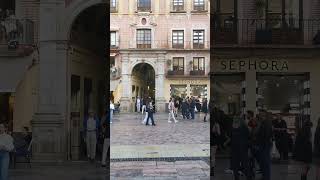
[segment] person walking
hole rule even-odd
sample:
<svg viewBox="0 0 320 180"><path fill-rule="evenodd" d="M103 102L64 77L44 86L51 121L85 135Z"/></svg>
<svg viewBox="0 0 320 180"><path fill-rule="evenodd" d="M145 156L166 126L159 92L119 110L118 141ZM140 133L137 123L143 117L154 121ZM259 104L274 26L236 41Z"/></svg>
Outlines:
<svg viewBox="0 0 320 180"><path fill-rule="evenodd" d="M239 115L234 118L232 127L233 127L232 131L231 140L231 165L233 172L234 178L235 180L239 180L239 171L242 169L248 180L250 179L248 164L248 160L249 134L249 130L243 118L242 119Z"/></svg>
<svg viewBox="0 0 320 180"><path fill-rule="evenodd" d="M259 116L261 117L261 121L259 127L257 131L257 146L258 154L259 158L258 158L261 164L262 176L263 176L262 180L270 180L271 178L271 159L272 139L272 134L273 136L272 129L272 123L270 114L266 111L262 110Z"/></svg>
<svg viewBox="0 0 320 180"><path fill-rule="evenodd" d="M145 126L146 124L146 126L149 125L149 119L151 119L152 126L156 126L155 122L154 124L154 120L153 113L154 115L154 110L152 102L149 102L149 104L147 108L148 116Z"/></svg>
<svg viewBox="0 0 320 180"><path fill-rule="evenodd" d="M112 101L110 99L110 107L109 111L110 115L109 120L110 118L110 123L114 122L112 121L113 119L113 115L115 108L115 107Z"/></svg>
<svg viewBox="0 0 320 180"><path fill-rule="evenodd" d="M110 149L109 138L109 134L107 130L108 126L107 128L107 124L105 121L102 125L102 137L104 141L103 142L103 149L102 156L101 165L102 167L106 167L106 162L108 153Z"/></svg>
<svg viewBox="0 0 320 180"><path fill-rule="evenodd" d="M179 105L180 107L179 102L179 100L177 99L175 99L174 106L174 114L176 118L178 115Z"/></svg>
<svg viewBox="0 0 320 180"><path fill-rule="evenodd" d="M211 150L212 148L210 159L211 157L211 176L214 176L215 161L215 157L218 144L218 139L221 134L220 127L218 122L215 121L217 120L213 120L212 131L212 135L213 135L211 139L210 138L212 146Z"/></svg>
<svg viewBox="0 0 320 180"><path fill-rule="evenodd" d="M168 119L168 123L172 123L171 118L173 119L176 124L178 122L175 117L174 112L174 98L170 98L170 100L168 106L169 114Z"/></svg>
<svg viewBox="0 0 320 180"><path fill-rule="evenodd" d="M1 123L0 126L0 180L8 180L8 171L9 167L10 157L9 153L14 150L13 138L7 133L7 129L5 124Z"/></svg>
<svg viewBox="0 0 320 180"><path fill-rule="evenodd" d="M98 134L99 124L100 124L99 120L95 115L94 111L92 110L89 111L89 115L86 119L85 117L84 126L86 134L86 140L87 152L87 156L89 161L94 162L96 154L97 135Z"/></svg>
<svg viewBox="0 0 320 180"><path fill-rule="evenodd" d="M298 133L296 138L294 154L295 160L302 163L301 178L301 180L307 180L308 172L309 172L312 161L312 146L311 137L312 139L311 129L313 125L311 121L308 119L306 119L303 123L301 128L298 127Z"/></svg>
<svg viewBox="0 0 320 180"><path fill-rule="evenodd" d="M188 104L185 98L184 97L181 108L182 110L182 115L183 119L187 119L185 118L189 119L188 112L189 109Z"/></svg>
<svg viewBox="0 0 320 180"><path fill-rule="evenodd" d="M146 98L143 98L142 101L142 108L141 112L142 110L142 115L146 112L146 108L147 102Z"/></svg>
<svg viewBox="0 0 320 180"><path fill-rule="evenodd" d="M195 113L196 103L194 97L191 97L189 109L191 115L191 119L193 119L194 121L195 117Z"/></svg>
<svg viewBox="0 0 320 180"><path fill-rule="evenodd" d="M206 117L207 119L208 109L208 103L206 98L205 97L202 103L202 111L204 114L204 122L207 122Z"/></svg>
<svg viewBox="0 0 320 180"><path fill-rule="evenodd" d="M138 114L140 111L141 105L141 101L138 95L136 102L136 106Z"/></svg>
<svg viewBox="0 0 320 180"><path fill-rule="evenodd" d="M317 124L317 125L314 136L314 150L313 155L314 153L313 159L316 170L316 180L320 180L320 119L319 117Z"/></svg>
<svg viewBox="0 0 320 180"><path fill-rule="evenodd" d="M280 114L278 114L277 117L277 119L273 121L273 127L275 142L276 147L280 155L280 160L288 160L288 148L289 144L288 141L287 126L286 122L283 120Z"/></svg>

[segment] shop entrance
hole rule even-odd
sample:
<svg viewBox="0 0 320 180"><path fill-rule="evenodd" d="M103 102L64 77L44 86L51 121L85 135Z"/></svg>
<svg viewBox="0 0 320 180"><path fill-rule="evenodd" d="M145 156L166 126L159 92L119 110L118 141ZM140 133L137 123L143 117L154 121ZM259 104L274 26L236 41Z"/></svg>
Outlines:
<svg viewBox="0 0 320 180"><path fill-rule="evenodd" d="M213 89L213 98L215 106L226 115L230 117L231 118L236 115L239 115L245 111L245 75L242 73L236 73L232 74L214 74L213 77L213 85L211 86Z"/></svg>
<svg viewBox="0 0 320 180"><path fill-rule="evenodd" d="M146 63L140 63L135 66L132 71L132 100L134 107L133 106L134 111L137 111L136 101L138 96L139 97L144 99L148 99L151 98L154 104L155 102L155 71L153 67L150 64Z"/></svg>
<svg viewBox="0 0 320 180"><path fill-rule="evenodd" d="M105 13L106 5L96 5L84 10L75 20L72 26L70 37L70 43L71 49L68 53L69 73L69 95L69 123L68 134L69 150L68 157L72 160L86 160L87 158L85 136L84 121L88 116L90 110L92 110L101 121L106 121L107 103L107 96L108 96L106 88L109 83L107 80L107 69L109 65L105 51L106 47L105 40L107 36L105 30L106 18ZM102 140L98 138L97 145L97 158L100 158L102 150Z"/></svg>
<svg viewBox="0 0 320 180"><path fill-rule="evenodd" d="M290 133L295 133L296 123L310 117L310 90L309 73L257 73L258 92L257 96L257 108L265 109L274 114L281 114L282 118L286 121Z"/></svg>
<svg viewBox="0 0 320 180"><path fill-rule="evenodd" d="M1 106L0 113L0 123L4 123L8 125L9 131L12 131L13 129L13 115L14 95L13 97L12 93L0 93L0 108Z"/></svg>

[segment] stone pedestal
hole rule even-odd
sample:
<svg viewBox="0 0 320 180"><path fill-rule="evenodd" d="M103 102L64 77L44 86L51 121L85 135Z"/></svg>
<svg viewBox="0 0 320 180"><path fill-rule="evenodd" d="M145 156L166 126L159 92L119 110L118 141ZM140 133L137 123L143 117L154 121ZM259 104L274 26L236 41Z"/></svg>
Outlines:
<svg viewBox="0 0 320 180"><path fill-rule="evenodd" d="M66 160L65 153L66 152L65 145L65 136L63 124L64 118L58 114L35 114L34 118L32 121L32 127L33 137L32 150L33 154L32 161L39 162L61 162Z"/></svg>
<svg viewBox="0 0 320 180"><path fill-rule="evenodd" d="M120 104L121 104L120 106L121 112L131 112L132 110L131 99L127 97L122 97L120 100Z"/></svg>
<svg viewBox="0 0 320 180"><path fill-rule="evenodd" d="M165 112L166 110L166 106L165 108L166 104L166 101L164 97L160 98L157 98L156 101L156 108L157 112Z"/></svg>

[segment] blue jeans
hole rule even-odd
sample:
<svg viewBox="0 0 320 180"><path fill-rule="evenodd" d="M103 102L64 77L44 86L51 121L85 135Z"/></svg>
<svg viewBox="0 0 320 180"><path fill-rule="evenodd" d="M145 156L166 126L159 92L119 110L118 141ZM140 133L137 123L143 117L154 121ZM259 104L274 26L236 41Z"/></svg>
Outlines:
<svg viewBox="0 0 320 180"><path fill-rule="evenodd" d="M0 180L8 180L8 173L9 163L10 159L9 152L4 151L0 151L0 169L1 167L0 172Z"/></svg>
<svg viewBox="0 0 320 180"><path fill-rule="evenodd" d="M261 164L262 176L264 177L261 179L266 180L270 180L271 178L271 147L264 147L264 148L259 150L259 160Z"/></svg>
<svg viewBox="0 0 320 180"><path fill-rule="evenodd" d="M190 108L191 118L191 119L195 119L195 111L193 107L191 110Z"/></svg>
<svg viewBox="0 0 320 180"><path fill-rule="evenodd" d="M110 122L112 123L113 114L113 110L110 109L110 115L109 119L110 117Z"/></svg>

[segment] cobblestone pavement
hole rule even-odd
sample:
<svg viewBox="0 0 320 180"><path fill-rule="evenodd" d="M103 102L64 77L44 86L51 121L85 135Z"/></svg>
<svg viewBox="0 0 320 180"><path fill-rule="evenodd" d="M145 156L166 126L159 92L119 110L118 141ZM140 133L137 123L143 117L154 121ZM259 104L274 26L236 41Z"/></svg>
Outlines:
<svg viewBox="0 0 320 180"><path fill-rule="evenodd" d="M164 113L158 114L157 112L154 116L156 126L146 126L140 123L144 116L140 114L136 113L130 114L118 114L114 116L113 124L111 124L110 130L111 138L110 142L111 146L116 145L151 145L158 144L156 145L165 144L210 144L210 136L209 132L210 128L210 122L203 122L203 114L199 118L199 114L196 115L196 120L183 120L179 115L178 119L179 121L177 124L173 123L168 123L168 114ZM207 118L209 120L209 114Z"/></svg>
<svg viewBox="0 0 320 180"><path fill-rule="evenodd" d="M110 174L111 180L171 180L210 180L210 168L208 164L204 161L199 160L197 161L179 161L173 162L157 161L146 161L124 162L115 162L110 164Z"/></svg>

